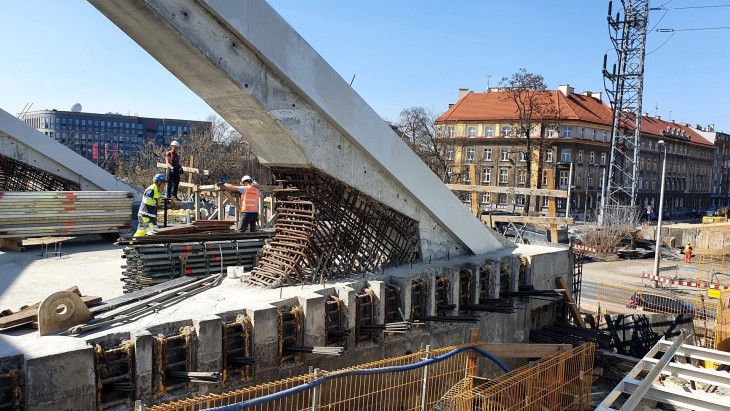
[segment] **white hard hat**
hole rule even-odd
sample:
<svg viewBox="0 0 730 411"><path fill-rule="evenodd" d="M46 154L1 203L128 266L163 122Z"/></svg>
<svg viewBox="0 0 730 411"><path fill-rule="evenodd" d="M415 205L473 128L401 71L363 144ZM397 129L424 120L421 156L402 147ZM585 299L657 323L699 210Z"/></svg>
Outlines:
<svg viewBox="0 0 730 411"><path fill-rule="evenodd" d="M180 145L178 141L177 140L173 140L170 144L170 146L172 146L179 147Z"/></svg>
<svg viewBox="0 0 730 411"><path fill-rule="evenodd" d="M246 182L251 181L252 183L253 179L251 176L247 175L246 175L242 177L241 182Z"/></svg>

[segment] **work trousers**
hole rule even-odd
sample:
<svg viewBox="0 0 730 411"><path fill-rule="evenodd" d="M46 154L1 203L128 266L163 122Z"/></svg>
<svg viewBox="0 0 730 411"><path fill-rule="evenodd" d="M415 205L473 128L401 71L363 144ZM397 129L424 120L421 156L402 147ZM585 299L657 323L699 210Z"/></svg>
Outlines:
<svg viewBox="0 0 730 411"><path fill-rule="evenodd" d="M237 232L246 232L248 228L249 232L256 232L256 223L258 219L259 213L257 212L244 212L241 216L237 225Z"/></svg>
<svg viewBox="0 0 730 411"><path fill-rule="evenodd" d="M178 187L180 182L180 175L173 170L167 169L167 176L166 197L170 198L174 197L177 198L178 191Z"/></svg>
<svg viewBox="0 0 730 411"><path fill-rule="evenodd" d="M153 235L158 228L156 218L151 218L146 216L138 215L138 225L133 237L139 237L149 235Z"/></svg>

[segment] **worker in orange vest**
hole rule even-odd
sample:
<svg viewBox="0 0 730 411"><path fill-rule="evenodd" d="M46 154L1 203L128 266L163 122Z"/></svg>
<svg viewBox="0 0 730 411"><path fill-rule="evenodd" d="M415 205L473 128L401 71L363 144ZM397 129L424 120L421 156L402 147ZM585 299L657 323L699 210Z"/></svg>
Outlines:
<svg viewBox="0 0 730 411"><path fill-rule="evenodd" d="M692 256L692 247L689 241L687 243L684 249L685 257L685 262L689 264Z"/></svg>
<svg viewBox="0 0 730 411"><path fill-rule="evenodd" d="M223 188L233 191L239 191L241 195L240 205L241 217L237 225L237 232L246 232L247 228L251 232L256 232L256 225L259 215L259 198L264 196L254 185L253 178L246 174L241 180L241 185L223 184Z"/></svg>

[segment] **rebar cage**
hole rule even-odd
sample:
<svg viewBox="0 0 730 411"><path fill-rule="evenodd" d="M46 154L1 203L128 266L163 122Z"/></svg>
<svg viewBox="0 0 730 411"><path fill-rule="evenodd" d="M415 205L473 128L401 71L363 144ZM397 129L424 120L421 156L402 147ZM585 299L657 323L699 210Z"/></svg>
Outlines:
<svg viewBox="0 0 730 411"><path fill-rule="evenodd" d="M76 191L80 190L79 184L52 174L37 168L3 155L0 155L0 191Z"/></svg>
<svg viewBox="0 0 730 411"><path fill-rule="evenodd" d="M276 203L277 219L274 225L275 235L269 247L263 249L263 255L248 281L252 284L271 288L344 277L354 273L372 272L387 266L397 266L407 262L420 260L420 246L418 222L332 177L313 169L273 168L272 173L283 188L273 192Z"/></svg>

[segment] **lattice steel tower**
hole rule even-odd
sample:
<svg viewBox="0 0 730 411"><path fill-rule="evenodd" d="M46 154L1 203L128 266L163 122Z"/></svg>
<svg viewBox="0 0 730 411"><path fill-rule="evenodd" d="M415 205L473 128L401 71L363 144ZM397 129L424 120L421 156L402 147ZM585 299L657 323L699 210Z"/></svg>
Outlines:
<svg viewBox="0 0 730 411"><path fill-rule="evenodd" d="M637 194L637 166L639 159L639 153L644 66L645 51L649 6L649 0L622 0L624 11L623 18L620 12L612 17L612 2L609 2L608 19L612 42L617 54L617 61L610 73L606 67L607 56L604 56L603 76L610 84L606 83L606 89L613 111L612 133L609 165L606 179L602 187L600 221L603 225L606 207L627 206L635 206Z"/></svg>

